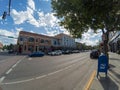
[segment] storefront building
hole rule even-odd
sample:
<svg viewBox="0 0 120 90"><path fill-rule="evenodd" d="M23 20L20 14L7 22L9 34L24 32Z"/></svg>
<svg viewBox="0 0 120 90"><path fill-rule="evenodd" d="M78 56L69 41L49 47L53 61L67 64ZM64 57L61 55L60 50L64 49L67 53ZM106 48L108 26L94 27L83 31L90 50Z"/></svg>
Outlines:
<svg viewBox="0 0 120 90"><path fill-rule="evenodd" d="M109 42L110 50L111 52L115 52L120 54L120 31L119 31L115 33L112 37Z"/></svg>
<svg viewBox="0 0 120 90"><path fill-rule="evenodd" d="M52 37L44 35L33 33L28 32L24 31L20 31L19 36L17 43L17 52L21 54L26 54L39 51L42 51L46 53L50 51L51 51L58 49L56 50L60 49L59 50L63 48L65 45L66 49L68 47L73 47L71 46L75 47L75 45L72 45L70 44L71 42L72 39L72 43L75 43L73 38L71 37L67 38L67 45L65 44L63 44L63 36L65 37L65 36L69 37L68 36L64 34L64 35L60 36L62 35L58 35L54 37Z"/></svg>

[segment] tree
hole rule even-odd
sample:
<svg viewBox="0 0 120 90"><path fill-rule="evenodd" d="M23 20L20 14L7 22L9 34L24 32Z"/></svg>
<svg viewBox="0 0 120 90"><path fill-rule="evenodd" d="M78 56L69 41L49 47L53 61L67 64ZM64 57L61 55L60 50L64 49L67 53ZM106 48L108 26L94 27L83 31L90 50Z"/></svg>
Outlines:
<svg viewBox="0 0 120 90"><path fill-rule="evenodd" d="M81 35L89 29L91 28L95 33L99 30L102 30L102 32L105 37L104 41L103 39L104 45L104 52L108 57L108 49L109 33L113 31L120 30L120 0L52 0L51 5L52 3L53 12L55 12L55 16L57 16L60 20L60 25L64 26L71 34L75 37L81 38Z"/></svg>

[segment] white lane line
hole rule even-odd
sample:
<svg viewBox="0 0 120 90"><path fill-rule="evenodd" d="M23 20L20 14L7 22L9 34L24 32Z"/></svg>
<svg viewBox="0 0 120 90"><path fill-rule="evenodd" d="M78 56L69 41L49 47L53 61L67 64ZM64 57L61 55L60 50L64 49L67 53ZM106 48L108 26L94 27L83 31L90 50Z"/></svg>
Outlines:
<svg viewBox="0 0 120 90"><path fill-rule="evenodd" d="M5 73L8 74L12 71L12 68L11 68Z"/></svg>
<svg viewBox="0 0 120 90"><path fill-rule="evenodd" d="M52 72L52 73L47 74L47 76L49 76L55 74L64 70L65 69L60 69L60 70Z"/></svg>
<svg viewBox="0 0 120 90"><path fill-rule="evenodd" d="M35 78L36 80L39 79L46 77L47 77L47 75L43 75Z"/></svg>
<svg viewBox="0 0 120 90"><path fill-rule="evenodd" d="M16 64L15 64L11 67L14 68L18 65Z"/></svg>
<svg viewBox="0 0 120 90"><path fill-rule="evenodd" d="M20 81L19 81L7 83L4 83L5 84L14 84L26 82L34 80L34 78L29 79ZM3 84L3 83L2 83L2 84Z"/></svg>
<svg viewBox="0 0 120 90"><path fill-rule="evenodd" d="M28 60L32 60L32 58L28 58Z"/></svg>
<svg viewBox="0 0 120 90"><path fill-rule="evenodd" d="M1 83L4 84L16 84L26 82L35 80L44 78L51 75L55 74L68 69L74 65L71 65L63 69L58 70L48 74L37 77L25 80L18 81L6 83Z"/></svg>
<svg viewBox="0 0 120 90"><path fill-rule="evenodd" d="M12 68L15 68L22 60L22 59L26 57L24 56L23 58L19 60L5 73L8 74L14 69Z"/></svg>
<svg viewBox="0 0 120 90"><path fill-rule="evenodd" d="M14 68L18 65L16 64L19 64L26 56L23 57L23 58L18 61L17 62L17 63L12 66L5 74L9 74L13 69ZM0 77L0 82L1 84L6 77L4 75L1 79Z"/></svg>
<svg viewBox="0 0 120 90"><path fill-rule="evenodd" d="M4 84L14 84L23 83L35 80L44 78L51 75L55 74L68 69L74 66L76 63L75 63L71 65L59 70L53 72L45 75L40 76L33 78L25 80L18 81L6 83L1 83ZM82 63L81 65L85 63L86 62Z"/></svg>
<svg viewBox="0 0 120 90"><path fill-rule="evenodd" d="M2 82L5 78L5 76L4 76L0 78L0 85Z"/></svg>

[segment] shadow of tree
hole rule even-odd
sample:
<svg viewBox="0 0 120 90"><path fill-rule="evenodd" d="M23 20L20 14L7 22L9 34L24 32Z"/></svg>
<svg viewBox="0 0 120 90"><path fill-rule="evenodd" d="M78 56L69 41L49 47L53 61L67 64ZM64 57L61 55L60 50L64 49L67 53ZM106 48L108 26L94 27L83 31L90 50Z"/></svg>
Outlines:
<svg viewBox="0 0 120 90"><path fill-rule="evenodd" d="M108 76L107 77L103 77L99 76L101 78L98 79L104 89L105 90L119 90L119 88L117 84Z"/></svg>
<svg viewBox="0 0 120 90"><path fill-rule="evenodd" d="M109 71L113 74L119 79L120 79L120 74L112 69L109 69Z"/></svg>
<svg viewBox="0 0 120 90"><path fill-rule="evenodd" d="M120 61L120 59L116 58L108 58L111 60L115 60Z"/></svg>
<svg viewBox="0 0 120 90"><path fill-rule="evenodd" d="M110 64L109 63L110 68L115 68L117 66Z"/></svg>

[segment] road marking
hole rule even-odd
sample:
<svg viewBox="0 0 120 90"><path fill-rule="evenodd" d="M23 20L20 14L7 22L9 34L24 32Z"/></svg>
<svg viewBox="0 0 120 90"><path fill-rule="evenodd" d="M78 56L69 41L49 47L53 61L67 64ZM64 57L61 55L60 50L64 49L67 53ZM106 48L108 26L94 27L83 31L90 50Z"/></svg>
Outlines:
<svg viewBox="0 0 120 90"><path fill-rule="evenodd" d="M6 83L1 83L4 84L16 84L26 82L39 79L44 78L51 75L55 74L62 71L66 70L75 65L76 64L73 64L64 68L53 72L45 75L40 76L33 78L25 80L18 81ZM83 64L84 64L84 63L83 62Z"/></svg>
<svg viewBox="0 0 120 90"><path fill-rule="evenodd" d="M4 76L0 78L0 85L2 82L5 78L5 76Z"/></svg>
<svg viewBox="0 0 120 90"><path fill-rule="evenodd" d="M11 67L14 68L18 65L15 64Z"/></svg>
<svg viewBox="0 0 120 90"><path fill-rule="evenodd" d="M61 69L59 70L58 70L48 74L46 75L49 76L55 74L64 70L66 69Z"/></svg>
<svg viewBox="0 0 120 90"><path fill-rule="evenodd" d="M73 64L68 66L62 69L55 71L51 73L49 73L45 75L40 76L33 78L25 80L18 81L5 83L2 83L2 85L5 84L16 84L20 83L27 82L39 79L45 78L46 77L57 73L68 69L74 66L76 63ZM85 62L83 63L81 64L83 65L85 63L87 63Z"/></svg>
<svg viewBox="0 0 120 90"><path fill-rule="evenodd" d="M5 73L8 74L12 71L12 68L11 68Z"/></svg>
<svg viewBox="0 0 120 90"><path fill-rule="evenodd" d="M13 65L5 74L9 74L13 69L14 68L27 56L24 56L24 57L16 62L17 63ZM6 77L4 75L1 79L0 77L0 85Z"/></svg>
<svg viewBox="0 0 120 90"><path fill-rule="evenodd" d="M94 78L96 74L96 71L94 70L90 78L85 86L84 90L89 90Z"/></svg>
<svg viewBox="0 0 120 90"><path fill-rule="evenodd" d="M32 60L32 58L28 58L28 60Z"/></svg>
<svg viewBox="0 0 120 90"><path fill-rule="evenodd" d="M46 75L41 75L43 76L36 77L35 80L40 79L48 76Z"/></svg>
<svg viewBox="0 0 120 90"><path fill-rule="evenodd" d="M34 78L29 79L20 81L19 81L7 83L4 83L5 84L14 84L26 82L34 80ZM2 84L3 84L3 83L2 83Z"/></svg>

